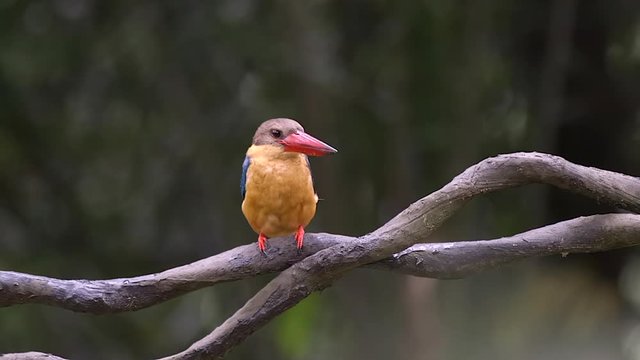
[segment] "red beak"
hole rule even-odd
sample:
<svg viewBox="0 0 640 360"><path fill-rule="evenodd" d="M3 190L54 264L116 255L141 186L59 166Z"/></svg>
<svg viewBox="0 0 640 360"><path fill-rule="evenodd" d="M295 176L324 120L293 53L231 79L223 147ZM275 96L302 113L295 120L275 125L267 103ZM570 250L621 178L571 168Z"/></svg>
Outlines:
<svg viewBox="0 0 640 360"><path fill-rule="evenodd" d="M310 135L303 132L294 132L282 140L280 142L288 152L297 152L312 156L322 156L335 153L338 151L329 145L317 139Z"/></svg>

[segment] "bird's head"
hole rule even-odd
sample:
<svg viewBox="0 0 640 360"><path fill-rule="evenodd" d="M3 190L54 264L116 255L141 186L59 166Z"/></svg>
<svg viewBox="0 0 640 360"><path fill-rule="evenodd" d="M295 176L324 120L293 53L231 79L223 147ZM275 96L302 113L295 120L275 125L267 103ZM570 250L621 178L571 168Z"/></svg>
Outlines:
<svg viewBox="0 0 640 360"><path fill-rule="evenodd" d="M253 138L253 145L273 145L281 148L286 152L297 152L312 156L321 156L336 153L336 149L327 144L304 132L303 127L297 122L291 119L283 118L278 118L264 121L258 128Z"/></svg>

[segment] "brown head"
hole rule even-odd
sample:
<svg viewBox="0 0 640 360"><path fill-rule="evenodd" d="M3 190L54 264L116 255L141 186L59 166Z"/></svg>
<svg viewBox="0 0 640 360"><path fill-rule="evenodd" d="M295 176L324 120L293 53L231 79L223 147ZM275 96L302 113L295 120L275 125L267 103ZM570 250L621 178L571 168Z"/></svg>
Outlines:
<svg viewBox="0 0 640 360"><path fill-rule="evenodd" d="M285 118L277 118L264 121L258 128L253 138L253 145L272 145L282 147L284 151L291 152L297 152L312 156L321 156L329 154L336 153L336 149L304 132L303 128L299 123L294 120Z"/></svg>

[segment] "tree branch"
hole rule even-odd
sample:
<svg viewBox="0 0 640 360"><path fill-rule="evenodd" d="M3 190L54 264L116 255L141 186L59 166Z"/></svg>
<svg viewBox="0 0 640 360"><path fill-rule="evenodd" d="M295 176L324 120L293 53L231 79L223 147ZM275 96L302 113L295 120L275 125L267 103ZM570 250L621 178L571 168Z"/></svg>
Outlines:
<svg viewBox="0 0 640 360"><path fill-rule="evenodd" d="M297 303L314 291L324 289L347 271L355 267L381 260L426 238L467 201L480 194L531 183L545 183L610 203L625 209L636 212L640 212L640 179L603 170L576 165L556 156L536 153L515 153L487 159L469 168L441 189L414 203L376 231L347 243L342 243L320 251L295 264L280 274L262 289L232 316L208 335L180 353L164 359L189 359L219 357L273 318Z"/></svg>
<svg viewBox="0 0 640 360"><path fill-rule="evenodd" d="M328 234L306 234L304 252L297 253L290 238L271 240L267 258L259 253L255 244L245 245L199 261L156 274L111 280L63 280L0 270L0 306L28 303L48 304L79 312L106 313L137 310L203 287L224 281L231 281L288 268L268 284L231 317L207 336L184 351L168 359L181 359L219 357L264 324L314 291L324 288L352 268L368 264L373 268L397 271L401 273L439 278L457 278L528 257L573 252L592 252L640 244L640 215L628 214L595 215L562 222L506 238L466 242L410 245L423 241L451 215L473 197L489 192L530 183L545 183L585 195L634 212L640 212L640 179L612 172L576 165L556 156L534 153L516 153L487 159L468 169L441 189L418 201L374 232L359 238Z"/></svg>
<svg viewBox="0 0 640 360"><path fill-rule="evenodd" d="M375 269L396 271L400 273L417 276L444 279L460 278L527 258L560 254L597 252L636 245L640 245L640 215L630 214L605 214L578 218L535 229L509 237L497 239L440 243L418 244L388 258L365 266ZM0 360L39 359L66 360L51 354L29 352L0 355ZM314 234L308 241L313 242L312 248L326 248L340 241L340 236L325 234ZM289 259L280 253L284 250L295 254L293 243L287 239L274 247L278 250L274 260L283 267ZM272 271L273 267L265 266L268 262L260 261L242 275L246 277ZM237 279L228 268L219 268L220 278ZM246 245L216 256L235 252L240 248L249 252ZM199 262L218 263L212 260L214 257ZM162 301L165 297L154 297L154 301ZM65 280L51 279L57 282L65 282ZM181 268L188 268L196 263ZM149 300L148 305L154 304ZM72 282L77 280L66 280Z"/></svg>
<svg viewBox="0 0 640 360"><path fill-rule="evenodd" d="M227 251L195 262L158 273L129 278L102 280L66 280L9 271L0 271L0 307L29 303L46 304L64 308L72 311L98 314L113 313L139 310L195 290L221 282L237 280L282 270L305 257L322 249L354 238L329 234L306 234L305 239L305 249L298 253L290 239L272 239L269 244L268 257L259 252L255 244L243 245Z"/></svg>
<svg viewBox="0 0 640 360"><path fill-rule="evenodd" d="M396 271L404 274L441 279L453 279L462 278L483 271L492 269L528 258L555 255L567 256L571 253L587 253L598 252L631 246L640 245L640 215L630 214L607 214L582 217L565 221L532 230L512 236L498 239L424 244L417 244L389 258L367 265L369 267Z"/></svg>
<svg viewBox="0 0 640 360"><path fill-rule="evenodd" d="M191 291L225 281L233 281L283 270L311 254L338 244L356 241L353 237L322 233L306 235L304 252L298 253L291 239L271 239L267 257L262 255L254 244L241 246L217 255L196 262L159 273L131 278L104 280L65 280L8 271L0 271L0 305L4 307L18 304L33 303L47 304L78 312L99 314L132 311L151 306ZM375 269L388 270L410 275L443 279L460 278L481 271L493 268L525 258L565 253L594 252L629 246L640 245L640 215L626 214L610 214L584 217L557 223L502 239L439 243L418 244L381 261L366 266Z"/></svg>

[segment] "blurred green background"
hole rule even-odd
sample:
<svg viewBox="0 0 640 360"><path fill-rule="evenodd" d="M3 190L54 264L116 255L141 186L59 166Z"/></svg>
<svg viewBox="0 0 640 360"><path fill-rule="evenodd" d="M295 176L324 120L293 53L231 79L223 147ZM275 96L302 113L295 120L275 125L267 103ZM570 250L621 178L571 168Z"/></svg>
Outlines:
<svg viewBox="0 0 640 360"><path fill-rule="evenodd" d="M495 154L528 150L551 152L582 164L640 176L640 2L635 0L475 1L264 1L252 0L192 1L0 0L0 268L57 277L98 279L151 273L190 262L257 239L240 212L239 176L244 153L259 122L275 116L299 119L307 131L341 150L336 156L312 160L317 191L324 200L309 230L358 235L372 231L415 200L435 190L470 165ZM438 281L358 269L319 294L315 294L263 328L228 355L228 359L640 359L640 253L633 248L596 255L576 255L527 261L458 281ZM0 309L0 352L44 351L75 359L140 359L168 355L182 350L226 319L273 276L260 277L205 289L139 312L95 317L43 306L26 305ZM496 238L581 215L617 211L596 202L542 186L529 186L475 199L430 240L439 241Z"/></svg>

